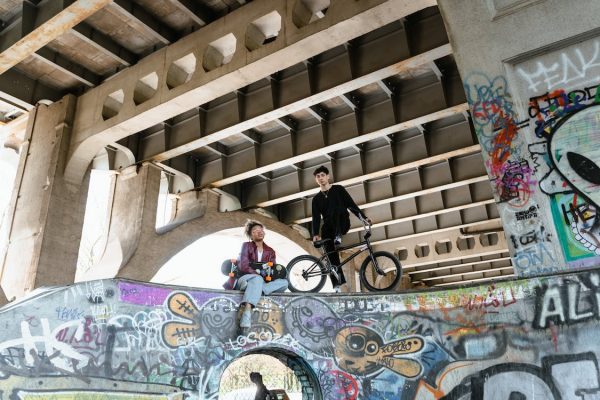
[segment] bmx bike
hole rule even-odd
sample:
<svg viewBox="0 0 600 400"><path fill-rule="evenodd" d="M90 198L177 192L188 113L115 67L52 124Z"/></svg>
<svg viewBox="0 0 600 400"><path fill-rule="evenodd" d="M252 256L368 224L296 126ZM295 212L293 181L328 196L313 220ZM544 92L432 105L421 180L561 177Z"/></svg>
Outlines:
<svg viewBox="0 0 600 400"><path fill-rule="evenodd" d="M364 226L363 240L356 244L336 248L336 252L355 248L357 249L338 266L332 266L329 257L333 252L326 252L323 247L326 242L333 239L325 239L314 242L315 247L319 248L322 254L320 258L310 255L301 255L291 260L287 267L287 272L290 292L317 292L322 289L329 274L339 274L337 270L363 252L368 252L367 257L361 265L359 273L362 285L368 290L374 292L394 290L401 278L401 265L399 261L393 254L383 251L373 251L370 241L371 233L371 224L361 218Z"/></svg>

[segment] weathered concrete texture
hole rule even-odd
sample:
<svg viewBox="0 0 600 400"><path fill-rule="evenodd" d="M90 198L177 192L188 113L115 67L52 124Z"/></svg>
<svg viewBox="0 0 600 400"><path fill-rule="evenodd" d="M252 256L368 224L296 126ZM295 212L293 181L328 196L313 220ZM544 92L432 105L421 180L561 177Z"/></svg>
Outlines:
<svg viewBox="0 0 600 400"><path fill-rule="evenodd" d="M0 306L2 306L8 303L8 299L6 297L1 287L0 290Z"/></svg>
<svg viewBox="0 0 600 400"><path fill-rule="evenodd" d="M264 298L253 314L253 329L240 335L237 328L239 292L201 291L191 288L162 286L122 280L95 281L49 290L0 310L0 384L6 396L17 399L54 395L71 398L118 399L130 392L152 399L216 399L223 370L234 360L247 353L267 353L288 359L304 378L304 399L545 399L596 398L600 392L598 369L599 347L597 343L600 271L594 271L557 277L522 280L492 286L388 295L331 295L301 296L286 294Z"/></svg>
<svg viewBox="0 0 600 400"><path fill-rule="evenodd" d="M32 10L32 6L28 4L24 5L24 14L20 19L18 23L9 28L17 31L15 35L7 35L2 42L0 57L0 75L12 67L66 32L97 11L111 2L111 0L89 0L82 2L75 2L63 8L64 2L55 1L45 3L37 12ZM11 44L7 49L7 44Z"/></svg>
<svg viewBox="0 0 600 400"><path fill-rule="evenodd" d="M62 172L65 164L75 100L73 96L68 96L49 106L40 105L30 114L25 143L21 151L22 155L16 177L11 204L5 219L8 238L8 245L1 256L3 264L1 282L7 298L20 297L37 286L61 285L73 283L88 185L85 180L81 188L66 184L62 177Z"/></svg>
<svg viewBox="0 0 600 400"><path fill-rule="evenodd" d="M439 5L446 24L456 60L463 79L474 127L479 139L517 274L527 276L554 273L599 265L600 255L600 131L598 127L600 100L600 42L596 27L600 26L600 3L596 1L581 1L574 4L554 0L544 1L496 1L440 0Z"/></svg>

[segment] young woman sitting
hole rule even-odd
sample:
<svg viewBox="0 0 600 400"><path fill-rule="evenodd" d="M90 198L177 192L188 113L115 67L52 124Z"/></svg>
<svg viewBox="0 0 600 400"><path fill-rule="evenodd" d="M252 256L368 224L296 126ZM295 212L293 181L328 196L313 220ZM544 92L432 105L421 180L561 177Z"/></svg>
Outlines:
<svg viewBox="0 0 600 400"><path fill-rule="evenodd" d="M264 227L260 222L253 220L248 220L244 228L246 236L251 240L243 243L239 259L237 260L238 280L232 277L222 286L226 289L235 289L244 291L242 302L240 304L244 309L240 321L240 328L251 328L252 310L257 304L262 294L268 295L275 292L284 292L288 286L288 281L285 279L277 279L269 282L265 282L265 278L257 270L253 264L260 263L272 263L271 265L276 265L276 255L274 250L263 241L265 236Z"/></svg>

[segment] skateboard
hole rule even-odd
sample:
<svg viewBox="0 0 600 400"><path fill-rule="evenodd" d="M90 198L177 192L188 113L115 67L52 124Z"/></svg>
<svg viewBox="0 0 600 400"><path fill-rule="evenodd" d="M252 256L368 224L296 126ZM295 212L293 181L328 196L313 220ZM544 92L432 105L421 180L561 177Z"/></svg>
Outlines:
<svg viewBox="0 0 600 400"><path fill-rule="evenodd" d="M252 268L256 270L256 272L262 276L266 283L278 279L285 279L287 276L287 270L283 265L279 264L274 265L270 262L265 263L259 262L251 262L250 264ZM228 259L223 262L221 266L221 271L223 274L236 279L241 276L237 266L237 260L233 259Z"/></svg>

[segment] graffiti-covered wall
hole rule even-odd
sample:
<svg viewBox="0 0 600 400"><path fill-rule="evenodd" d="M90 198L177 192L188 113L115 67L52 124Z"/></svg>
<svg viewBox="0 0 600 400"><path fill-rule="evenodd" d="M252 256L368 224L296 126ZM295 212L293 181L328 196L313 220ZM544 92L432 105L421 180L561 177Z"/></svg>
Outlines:
<svg viewBox="0 0 600 400"><path fill-rule="evenodd" d="M598 2L584 0L579 2L514 0L472 2L467 0L441 0L440 5L464 84L475 130L482 146L484 158L510 249L515 270L518 276L533 276L576 270L600 265L600 108L600 38L596 31L600 23Z"/></svg>
<svg viewBox="0 0 600 400"><path fill-rule="evenodd" d="M597 339L600 298L600 273L595 271L555 278L538 278L488 286L412 294L382 295L274 296L264 300L254 312L253 329L240 335L237 328L239 293L195 290L116 280L94 281L45 292L0 310L0 399L216 399L223 370L240 355L261 350L294 354L306 364L319 385L308 398L345 399L597 399L600 394L598 361L600 349Z"/></svg>

